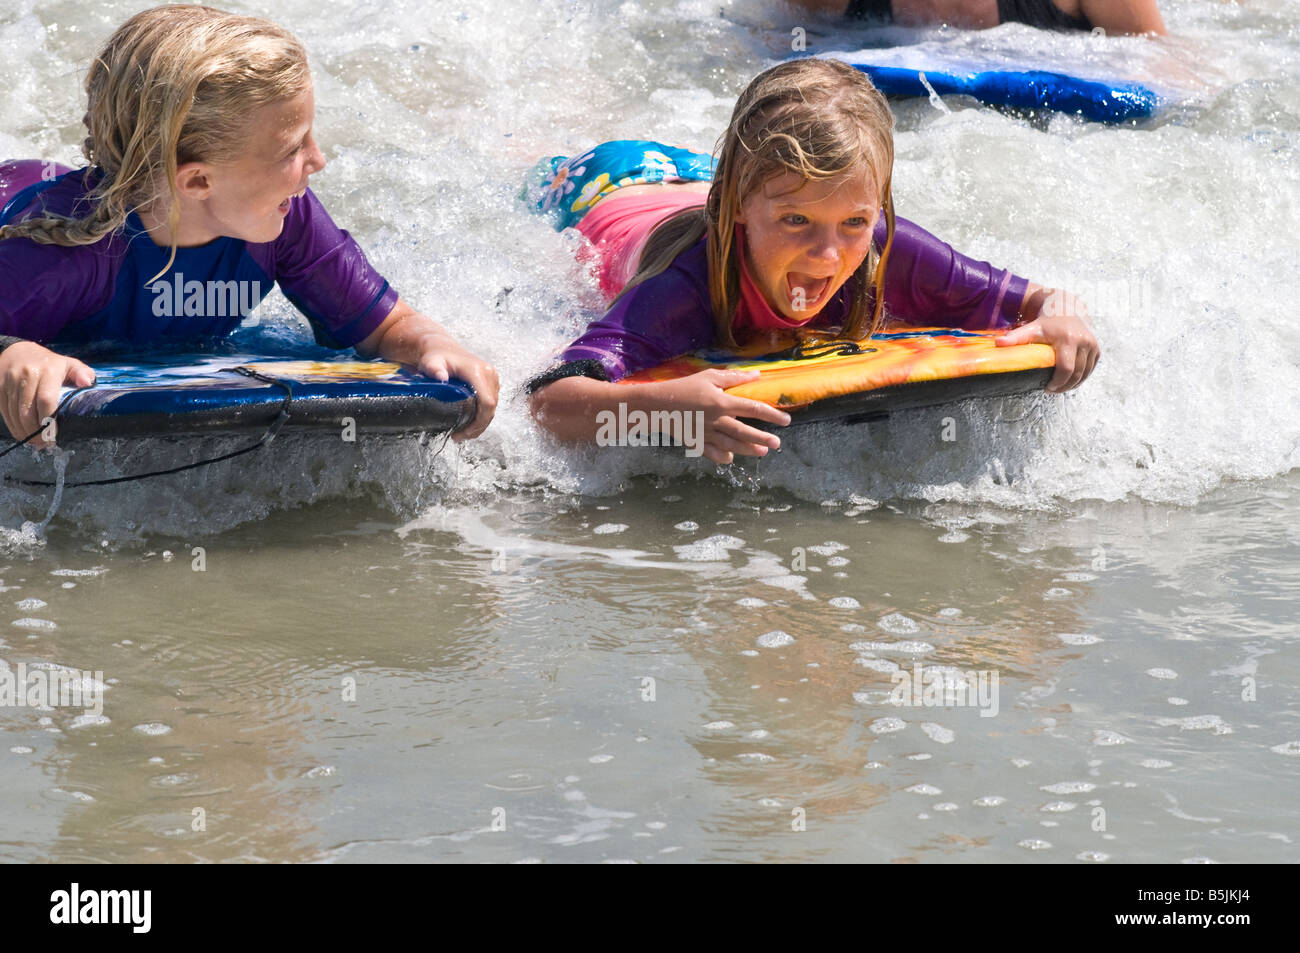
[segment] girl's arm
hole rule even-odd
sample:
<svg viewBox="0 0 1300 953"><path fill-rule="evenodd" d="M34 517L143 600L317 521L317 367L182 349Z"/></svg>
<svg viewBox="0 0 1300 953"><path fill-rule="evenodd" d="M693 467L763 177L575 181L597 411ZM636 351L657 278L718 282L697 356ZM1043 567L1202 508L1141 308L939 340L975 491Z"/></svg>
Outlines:
<svg viewBox="0 0 1300 953"><path fill-rule="evenodd" d="M758 371L726 371L711 369L673 381L622 385L580 376L566 377L541 387L530 396L530 409L538 424L564 442L595 443L603 426L599 416L604 412L614 415L613 420L627 419L627 415L639 410L653 422L655 412L679 412L675 424L672 417L659 418L661 426L669 428L669 435L683 440L687 433L702 435L699 452L713 462L724 465L733 462L735 455L761 456L780 447L780 438L739 421L742 416L782 426L790 424L789 415L763 402L729 395L724 390L758 378ZM686 432L682 413L697 414ZM671 433L672 427L680 428L680 433Z"/></svg>
<svg viewBox="0 0 1300 953"><path fill-rule="evenodd" d="M1167 31L1157 4L1157 0L1080 0L1080 10L1090 23L1111 35L1136 34L1146 34L1167 35Z"/></svg>
<svg viewBox="0 0 1300 953"><path fill-rule="evenodd" d="M477 437L486 429L493 417L498 400L499 382L495 368L462 347L441 325L410 307L406 302L399 298L382 323L355 347L358 352L366 356L380 355L387 360L416 367L419 372L436 379L446 381L452 375L471 384L477 394L477 414L472 422L452 436L458 441Z"/></svg>

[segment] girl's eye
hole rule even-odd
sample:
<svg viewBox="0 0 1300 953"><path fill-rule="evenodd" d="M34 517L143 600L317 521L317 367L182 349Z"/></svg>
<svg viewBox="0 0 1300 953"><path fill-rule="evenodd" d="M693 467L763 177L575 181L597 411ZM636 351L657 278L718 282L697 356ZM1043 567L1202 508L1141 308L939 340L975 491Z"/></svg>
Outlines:
<svg viewBox="0 0 1300 953"><path fill-rule="evenodd" d="M847 220L845 223L853 227L864 227L867 223L867 219L863 217L854 217Z"/></svg>
<svg viewBox="0 0 1300 953"><path fill-rule="evenodd" d="M802 225L807 223L807 218L802 215L793 213L784 216L784 221L792 225Z"/></svg>

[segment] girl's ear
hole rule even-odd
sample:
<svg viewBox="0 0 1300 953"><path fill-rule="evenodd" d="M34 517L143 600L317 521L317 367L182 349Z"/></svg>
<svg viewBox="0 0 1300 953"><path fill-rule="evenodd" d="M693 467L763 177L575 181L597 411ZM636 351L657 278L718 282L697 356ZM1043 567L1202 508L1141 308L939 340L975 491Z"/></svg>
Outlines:
<svg viewBox="0 0 1300 953"><path fill-rule="evenodd" d="M198 200L206 199L210 194L212 187L211 174L208 168L204 163L196 162L189 162L178 167L176 177L178 192L185 197Z"/></svg>

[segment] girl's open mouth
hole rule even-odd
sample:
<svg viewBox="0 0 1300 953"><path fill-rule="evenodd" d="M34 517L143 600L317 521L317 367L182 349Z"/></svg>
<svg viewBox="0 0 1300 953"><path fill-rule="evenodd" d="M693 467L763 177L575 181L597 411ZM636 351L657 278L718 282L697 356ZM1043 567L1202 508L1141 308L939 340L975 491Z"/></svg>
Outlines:
<svg viewBox="0 0 1300 953"><path fill-rule="evenodd" d="M304 189L291 195L282 201L277 208L279 212L283 215L287 214L290 210L293 199L301 197L305 192L305 187Z"/></svg>
<svg viewBox="0 0 1300 953"><path fill-rule="evenodd" d="M829 288L831 280L831 276L816 276L799 273L787 273L787 290L792 307L796 311L813 309L821 302Z"/></svg>

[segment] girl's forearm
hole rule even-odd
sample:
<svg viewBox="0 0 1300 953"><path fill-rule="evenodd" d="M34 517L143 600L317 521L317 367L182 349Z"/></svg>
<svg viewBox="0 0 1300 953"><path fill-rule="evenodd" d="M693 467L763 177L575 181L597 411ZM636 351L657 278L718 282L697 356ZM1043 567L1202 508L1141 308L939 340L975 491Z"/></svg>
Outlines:
<svg viewBox="0 0 1300 953"><path fill-rule="evenodd" d="M532 394L529 399L530 411L540 426L562 441L573 443L594 443L598 433L612 419L606 414L613 414L616 421L635 411L647 412L669 410L670 396L660 384L642 384L627 386L575 375L550 383Z"/></svg>

